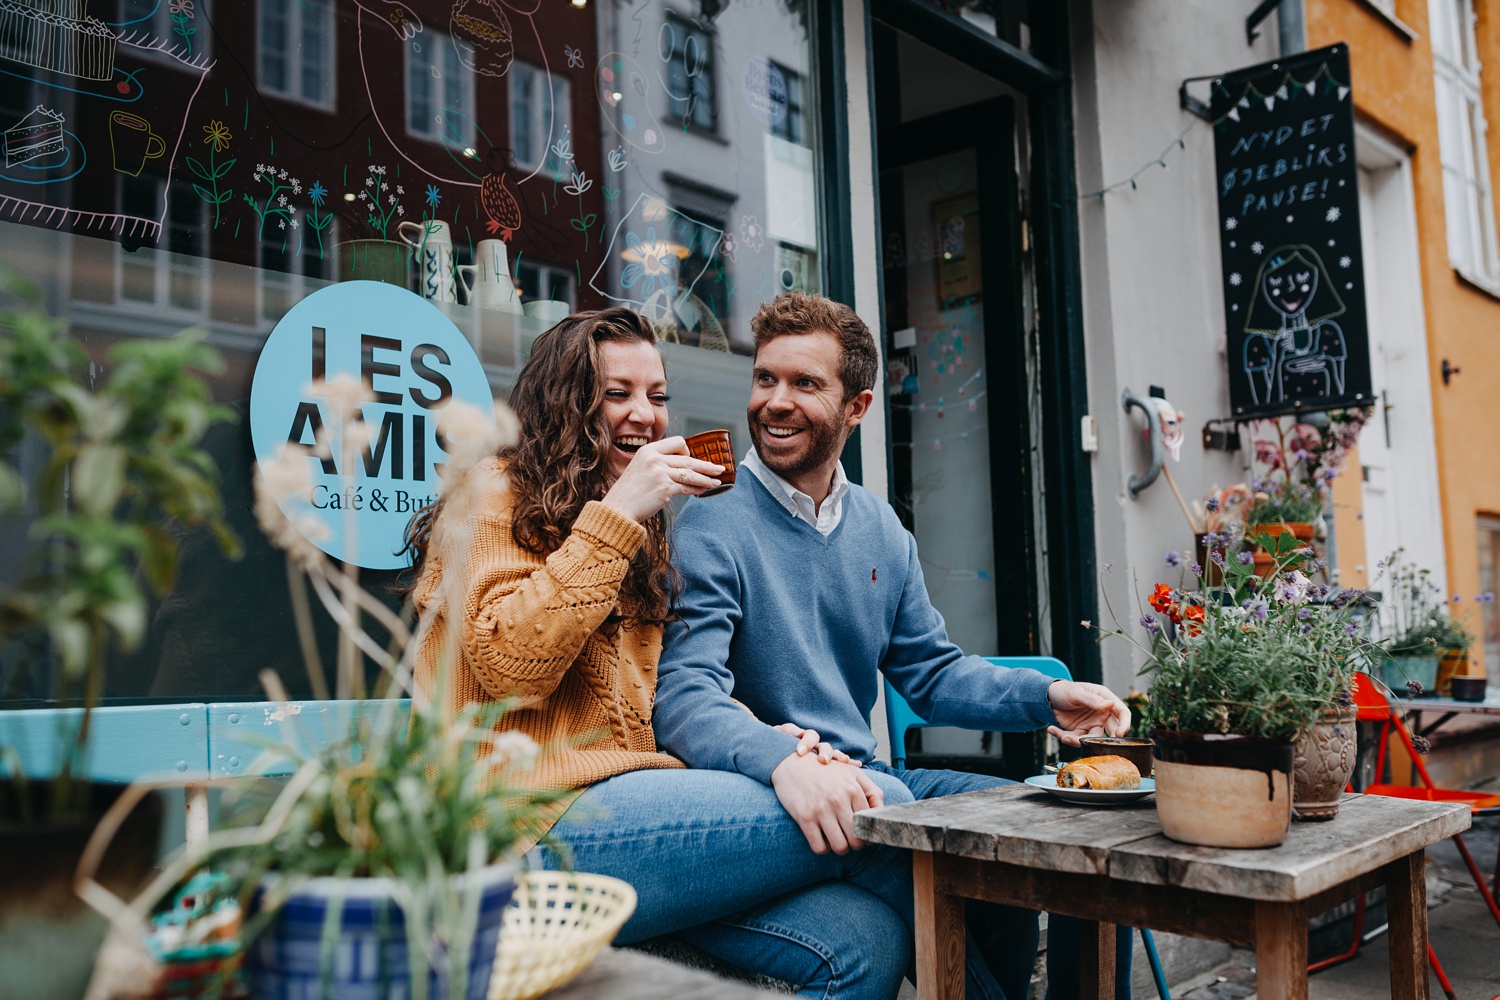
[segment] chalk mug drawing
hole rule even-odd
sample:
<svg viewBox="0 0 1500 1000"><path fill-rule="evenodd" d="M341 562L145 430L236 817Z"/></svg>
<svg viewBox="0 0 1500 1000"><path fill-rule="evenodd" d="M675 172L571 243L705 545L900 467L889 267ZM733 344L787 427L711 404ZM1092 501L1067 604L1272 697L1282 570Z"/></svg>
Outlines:
<svg viewBox="0 0 1500 1000"><path fill-rule="evenodd" d="M474 263L457 267L459 279L464 286L468 305L490 310L519 314L523 312L520 294L512 282L509 270L507 248L504 241L497 239L480 240L476 246Z"/></svg>
<svg viewBox="0 0 1500 1000"><path fill-rule="evenodd" d="M161 157L166 149L164 140L152 131L150 123L140 116L121 110L112 111L109 119L114 169L119 172L138 177L144 168L146 161Z"/></svg>
<svg viewBox="0 0 1500 1000"><path fill-rule="evenodd" d="M422 222L404 221L397 226L397 233L400 239L414 249L417 257L419 290L423 297L436 302L457 303L457 291L455 272L455 261L451 230L448 223L437 220L427 220Z"/></svg>
<svg viewBox="0 0 1500 1000"><path fill-rule="evenodd" d="M542 320L549 327L559 322L568 316L572 310L568 302L557 300L534 300L523 303L523 312L526 316Z"/></svg>

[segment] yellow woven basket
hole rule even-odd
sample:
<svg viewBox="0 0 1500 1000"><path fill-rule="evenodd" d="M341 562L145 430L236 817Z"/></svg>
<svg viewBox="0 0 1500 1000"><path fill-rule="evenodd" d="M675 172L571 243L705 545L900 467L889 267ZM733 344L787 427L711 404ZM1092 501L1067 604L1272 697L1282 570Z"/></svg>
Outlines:
<svg viewBox="0 0 1500 1000"><path fill-rule="evenodd" d="M637 892L625 881L596 874L553 872L529 872L519 877L515 896L505 912L487 1000L529 1000L570 980L591 963L600 951L606 947L636 908Z"/></svg>

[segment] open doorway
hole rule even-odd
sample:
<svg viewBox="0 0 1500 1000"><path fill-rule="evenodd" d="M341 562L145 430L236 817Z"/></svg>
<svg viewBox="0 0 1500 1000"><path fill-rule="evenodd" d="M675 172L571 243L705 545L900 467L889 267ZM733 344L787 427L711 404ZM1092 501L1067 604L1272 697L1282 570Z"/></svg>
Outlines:
<svg viewBox="0 0 1500 1000"><path fill-rule="evenodd" d="M884 349L888 364L892 498L897 512L917 539L927 589L957 645L981 656L1042 653L1043 572L1036 542L1040 515L1035 486L1039 450L1033 417L1036 380L1029 364L1028 289L1019 148L1026 97L911 36L877 21L873 31L884 310ZM1016 777L1035 772L1036 739L1029 734L997 739L991 734L935 728L909 734L908 766L949 766Z"/></svg>

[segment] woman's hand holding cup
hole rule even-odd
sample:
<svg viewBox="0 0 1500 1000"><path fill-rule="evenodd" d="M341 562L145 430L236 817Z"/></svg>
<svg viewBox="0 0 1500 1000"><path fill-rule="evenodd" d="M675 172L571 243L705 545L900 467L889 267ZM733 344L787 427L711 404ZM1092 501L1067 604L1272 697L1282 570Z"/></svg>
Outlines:
<svg viewBox="0 0 1500 1000"><path fill-rule="evenodd" d="M645 522L665 506L675 495L697 495L721 485L721 481L715 477L724 472L724 466L695 459L689 453L683 437L675 436L643 445L638 449L625 469L601 501L619 513L638 522Z"/></svg>

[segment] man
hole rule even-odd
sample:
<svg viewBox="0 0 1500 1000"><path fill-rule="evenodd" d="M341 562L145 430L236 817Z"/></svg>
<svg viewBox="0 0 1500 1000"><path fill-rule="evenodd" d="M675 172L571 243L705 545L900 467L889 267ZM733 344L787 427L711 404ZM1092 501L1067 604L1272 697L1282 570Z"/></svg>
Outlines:
<svg viewBox="0 0 1500 1000"><path fill-rule="evenodd" d="M818 296L792 292L762 306L752 322L756 352L748 414L752 443L732 492L686 505L673 532L683 586L679 619L666 633L653 722L659 746L695 767L736 771L768 783L815 851L844 852L864 845L852 833L853 813L880 803L871 779L884 770L921 799L998 785L1000 779L943 771L895 771L874 760L875 739L869 725L882 673L931 722L992 731L1048 730L1070 744L1091 733L1121 734L1129 727L1129 709L1100 685L1051 679L1035 671L1002 669L954 647L925 589L914 540L885 501L848 482L838 461L845 441L869 410L879 360L867 326L848 307ZM970 995L1024 997L1036 945L1036 916L982 903L969 906L971 936L985 962L970 965ZM826 763L797 751L797 738L771 726L794 719L861 764Z"/></svg>

